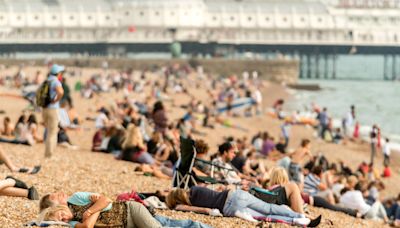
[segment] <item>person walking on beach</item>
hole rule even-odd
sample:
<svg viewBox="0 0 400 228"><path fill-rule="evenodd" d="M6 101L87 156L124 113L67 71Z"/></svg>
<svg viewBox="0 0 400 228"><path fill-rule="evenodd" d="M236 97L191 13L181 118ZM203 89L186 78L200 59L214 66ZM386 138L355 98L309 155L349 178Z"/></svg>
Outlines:
<svg viewBox="0 0 400 228"><path fill-rule="evenodd" d="M342 121L342 125L343 131L345 137L349 135L347 134L351 134L350 131L350 130L353 125L354 121L356 117L355 112L355 106L353 105L351 105L350 110L343 119Z"/></svg>
<svg viewBox="0 0 400 228"><path fill-rule="evenodd" d="M64 67L56 64L51 67L47 80L50 83L49 88L50 104L49 104L43 108L43 119L46 130L45 149L45 157L50 158L54 152L57 145L57 140L58 124L59 120L58 117L59 101L62 99L64 92L62 85L59 78L61 78L64 71Z"/></svg>
<svg viewBox="0 0 400 228"><path fill-rule="evenodd" d="M389 143L390 140L387 137L385 140L385 143L383 147L382 146L382 151L384 155L384 165L385 167L389 166L390 162L390 158L391 150Z"/></svg>
<svg viewBox="0 0 400 228"><path fill-rule="evenodd" d="M322 112L320 114L319 112L318 118L320 125L320 137L323 139L325 139L325 132L329 130L329 117L327 112L327 108L325 107L324 107Z"/></svg>
<svg viewBox="0 0 400 228"><path fill-rule="evenodd" d="M378 128L376 124L374 124L370 133L370 140L371 150L371 154L370 163L374 163L374 159L376 155L377 141L378 132Z"/></svg>

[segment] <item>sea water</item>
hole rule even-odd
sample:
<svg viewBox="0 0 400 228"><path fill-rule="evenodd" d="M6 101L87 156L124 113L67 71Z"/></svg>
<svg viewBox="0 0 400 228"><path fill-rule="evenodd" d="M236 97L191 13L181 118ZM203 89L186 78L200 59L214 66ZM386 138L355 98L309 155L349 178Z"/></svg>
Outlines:
<svg viewBox="0 0 400 228"><path fill-rule="evenodd" d="M300 91L302 90L291 91L295 99L288 102L288 107L293 110L297 110L304 111L307 107L309 110L312 101L321 107L327 107L329 115L337 119L343 118L350 110L350 105L355 105L356 111L356 119L362 125L372 126L374 124L380 126L382 131L394 141L400 142L400 81L356 80L301 80L299 84L320 84L321 91Z"/></svg>

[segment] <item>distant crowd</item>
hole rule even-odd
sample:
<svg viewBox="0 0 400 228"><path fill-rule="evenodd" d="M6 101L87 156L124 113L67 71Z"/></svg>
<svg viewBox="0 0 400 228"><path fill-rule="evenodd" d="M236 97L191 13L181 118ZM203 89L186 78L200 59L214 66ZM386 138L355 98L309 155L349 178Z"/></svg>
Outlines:
<svg viewBox="0 0 400 228"><path fill-rule="evenodd" d="M67 223L74 227L93 227L99 225L130 227L210 227L205 224L189 220L177 220L157 215L154 208L196 212L213 216L237 217L254 222L272 222L311 227L317 227L322 219L321 215L312 218L309 214L308 205L341 212L357 218L380 220L400 227L400 195L392 199L382 199L380 192L386 187L381 179L390 177L390 148L377 144L380 140L379 128L375 125L371 133L371 159L370 163L362 162L356 170L351 169L345 161L331 161L321 154L314 153L310 139L303 139L296 149L290 149L291 126L295 124L312 125L324 141L339 143L358 137L355 132L352 137L350 132L357 127L354 105L343 121L342 128L333 129L327 109L314 106L317 117L304 117L296 113L288 117L283 114L284 99L279 99L272 105L269 113L263 105L263 83L257 72L245 72L239 77L217 78L189 66L176 64L139 72L132 70L116 72L106 69L103 73L91 76L87 81L78 80L71 90L67 82L65 67L55 64L50 67L47 78L42 77L39 71L32 81L20 71L15 77L2 79L0 84L22 88L24 97L30 104L16 122L6 115L3 119L0 142L26 145L30 146L37 143L45 143L45 157L50 158L55 154L57 145L73 150L80 148L68 136L74 132L94 130L91 151L112 154L115 159L136 163L134 171L158 178L171 180L172 189L162 189L153 193L135 191L119 195L115 201L97 193L78 192L70 196L62 192L48 193L40 198L40 214L35 224ZM281 135L273 135L266 130L243 137L230 136L230 128L249 132L237 119L251 117L269 114L281 121ZM5 180L0 181L0 195L24 197L34 200L39 199L38 190L9 175ZM95 116L82 116L76 108L72 93L80 93L81 99L92 99ZM5 163L11 172L21 172L35 174L40 171L40 165L33 167L20 167L14 164L0 146L0 162ZM218 148L213 149L204 138L208 136L203 129L213 129L221 126L226 128L226 137L221 139ZM379 148L383 151L385 168L382 172L378 171L373 163ZM107 103L94 104L103 93L117 93L120 97ZM189 97L189 103L177 107L174 99L177 94ZM180 108L186 114L176 119L171 118L171 110L167 107ZM191 92L195 89L206 91L206 98L197 97ZM42 121L38 121L35 113L41 109ZM37 85L34 90L27 92L27 86ZM269 161L275 165L267 165Z"/></svg>

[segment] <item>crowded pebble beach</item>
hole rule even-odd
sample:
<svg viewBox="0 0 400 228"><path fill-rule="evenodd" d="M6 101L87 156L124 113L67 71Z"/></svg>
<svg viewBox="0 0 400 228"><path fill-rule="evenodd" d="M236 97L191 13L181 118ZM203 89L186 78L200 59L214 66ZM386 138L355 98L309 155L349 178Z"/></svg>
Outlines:
<svg viewBox="0 0 400 228"><path fill-rule="evenodd" d="M7 187L0 189L0 227L20 227L32 221L37 221L55 205L40 212L39 199L51 193L62 192L69 196L77 192L98 193L99 197L89 202L93 205L105 198L115 201L121 193L148 193L167 192L158 199L166 198L168 202L162 202L166 209L154 208L154 215L181 220L189 219L212 227L277 227L306 226L321 215L320 227L385 227L399 225L395 214L372 212L376 204L389 207L398 204L400 163L398 151L393 150L390 154L390 163L384 165L383 143L376 151L370 166L371 143L353 136L344 135L334 143L334 129L329 129L332 138L326 137L324 129L320 138L320 123L316 118L306 123L287 118L280 118L279 111L286 109L284 103L276 101L293 99L285 86L263 80L255 74L233 75L221 80L212 75L187 66L171 65L144 72L134 70L67 67L53 73L64 78L64 93L67 84L69 97L61 100L61 108L66 107L69 122L62 125L63 137L58 131L58 145L50 156L45 156L46 146L42 113L23 91L35 85L34 93L52 71L54 65L44 66L3 66L0 75L0 104L1 136L0 149L18 169L12 170L4 164L0 166L0 179L12 183L10 188L19 188L7 176L11 176L26 183L29 188L27 197L12 197L2 193ZM193 195L195 191L210 194L225 193L225 202L217 213L214 207L202 213L181 210L177 207L171 208L171 193L178 165L182 138L193 140L193 145L202 159L210 161L210 166L219 164L212 177L219 180L218 184L192 183L189 208L197 202ZM254 188L275 191L269 184L274 171L281 171L291 181L280 184L294 190L286 200L292 202L284 208L286 220L268 220L268 214L262 213L267 221L252 221L256 216L249 210L242 213L228 213L226 199L234 201L237 192L249 195L248 191ZM305 204L304 198L318 196L333 205L349 209L347 213ZM28 136L14 135L19 128L17 122L21 115L36 117L34 133L27 122ZM346 204L345 194L359 191L371 209L360 211L361 206ZM3 134L6 127L3 121L8 116L15 132L9 135ZM210 169L194 165L197 176L210 176ZM219 166L230 165L235 162L235 167L226 174ZM53 216L48 215L47 220L70 222ZM202 152L198 146L200 141L206 144L207 150ZM301 168L294 175L290 167L297 165ZM119 140L110 150L110 143L114 137ZM133 145L142 149L138 151L128 151ZM139 141L128 137L140 133ZM292 159L286 166L283 161L286 157ZM389 166L390 176L382 175ZM341 188L335 193L333 187L342 184ZM33 195L31 186L35 187L38 195ZM158 115L155 109L163 110L162 116ZM284 147L283 152L278 151L278 144ZM89 218L97 213L89 211ZM230 159L229 151L235 152ZM320 162L322 156L327 162ZM256 142L261 140L261 148ZM315 184L317 174L321 174ZM309 196L300 195L300 191ZM156 149L151 152L152 145Z"/></svg>

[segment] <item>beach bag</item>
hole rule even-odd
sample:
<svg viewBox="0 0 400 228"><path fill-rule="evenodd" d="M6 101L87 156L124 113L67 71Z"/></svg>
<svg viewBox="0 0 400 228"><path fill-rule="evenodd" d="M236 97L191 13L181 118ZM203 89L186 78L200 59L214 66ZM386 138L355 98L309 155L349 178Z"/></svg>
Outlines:
<svg viewBox="0 0 400 228"><path fill-rule="evenodd" d="M40 86L36 92L36 105L43 108L47 107L51 102L50 91L50 89L51 81L45 80Z"/></svg>
<svg viewBox="0 0 400 228"><path fill-rule="evenodd" d="M149 212L153 215L155 215L155 208L151 205L142 199L138 193L134 190L133 190L130 192L122 193L117 196L116 201L119 202L123 202L134 201L140 203L146 207Z"/></svg>

